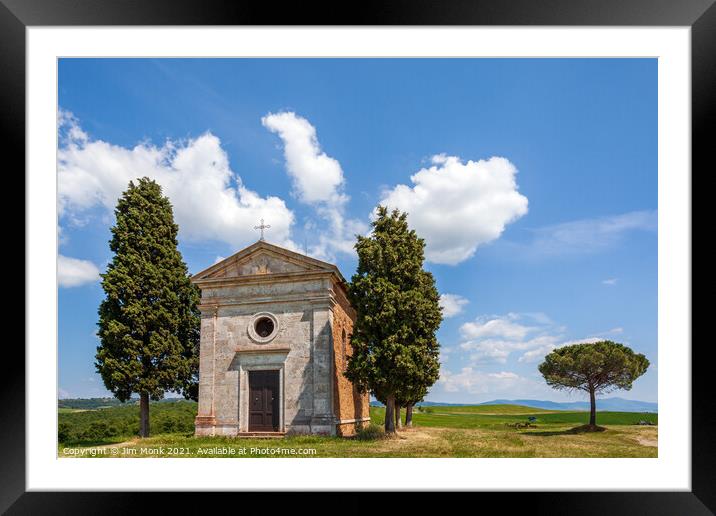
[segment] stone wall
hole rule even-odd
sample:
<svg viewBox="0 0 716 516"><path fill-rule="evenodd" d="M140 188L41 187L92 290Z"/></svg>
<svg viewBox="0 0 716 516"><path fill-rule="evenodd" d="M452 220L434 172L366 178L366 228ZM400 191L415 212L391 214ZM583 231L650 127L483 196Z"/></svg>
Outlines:
<svg viewBox="0 0 716 516"><path fill-rule="evenodd" d="M248 393L248 370L275 369L280 371L281 407L280 429L289 433L334 433L331 384L331 369L330 300L325 278L308 281L275 283L267 276L263 284L218 286L202 291L202 317L200 359L199 405L196 431L197 435L232 435L248 431L248 398L241 393ZM267 311L276 317L278 327L275 337L268 343L254 343L247 331L255 314ZM296 293L302 293L303 301L292 299ZM268 292L271 302L263 302Z"/></svg>
<svg viewBox="0 0 716 516"><path fill-rule="evenodd" d="M347 359L352 353L350 339L355 319L355 312L348 302L340 285L334 285L334 294L336 302L332 310L332 325L334 368L334 410L337 421L336 430L337 434L345 436L354 435L357 429L369 422L369 394L361 395L349 380L343 374L347 366Z"/></svg>
<svg viewBox="0 0 716 516"><path fill-rule="evenodd" d="M249 391L249 372L253 370L279 370L280 407L279 430L289 433L352 434L369 416L369 395L360 395L343 374L347 357L352 352L349 341L355 315L346 298L343 277L334 265L310 258L263 241L258 242L196 275L191 280L201 288L201 323L199 403L196 427L196 435L233 435L248 431ZM269 317L274 323L275 333L268 337L260 337L250 329L258 317Z"/></svg>

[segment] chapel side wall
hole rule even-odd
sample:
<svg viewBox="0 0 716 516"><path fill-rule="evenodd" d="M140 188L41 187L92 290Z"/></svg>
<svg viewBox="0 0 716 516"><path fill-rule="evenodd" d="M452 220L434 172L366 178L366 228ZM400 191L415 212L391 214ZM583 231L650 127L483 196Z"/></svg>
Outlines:
<svg viewBox="0 0 716 516"><path fill-rule="evenodd" d="M333 307L333 316L332 333L334 364L334 409L336 417L339 421L336 426L337 435L347 436L354 435L356 430L369 422L361 420L369 418L369 393L362 394L355 388L352 382L345 377L344 372L347 366L347 359L352 353L352 347L350 343L350 336L352 335L355 318L355 312L351 306L340 288L335 286L336 303ZM343 334L344 330L347 338L344 354L343 346ZM345 423L339 423L346 420L350 421Z"/></svg>

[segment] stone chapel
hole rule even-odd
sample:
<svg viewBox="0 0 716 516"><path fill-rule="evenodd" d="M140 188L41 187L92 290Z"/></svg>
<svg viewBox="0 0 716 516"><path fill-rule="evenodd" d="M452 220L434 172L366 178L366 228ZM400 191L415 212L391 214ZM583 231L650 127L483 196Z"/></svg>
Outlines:
<svg viewBox="0 0 716 516"><path fill-rule="evenodd" d="M269 243L263 239L193 276L191 281L201 289L201 324L198 413L195 423L195 435L279 435L289 433L308 433L334 435L353 435L361 425L369 422L369 396L358 392L343 373L352 350L350 340L355 314L346 296L346 282L336 266Z"/></svg>

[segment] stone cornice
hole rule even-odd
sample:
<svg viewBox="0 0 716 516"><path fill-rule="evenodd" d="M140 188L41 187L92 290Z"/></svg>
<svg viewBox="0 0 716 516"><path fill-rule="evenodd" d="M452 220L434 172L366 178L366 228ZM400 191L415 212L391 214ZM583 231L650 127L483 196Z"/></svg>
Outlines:
<svg viewBox="0 0 716 516"><path fill-rule="evenodd" d="M344 306L347 310L348 314L351 319L355 320L357 314L348 299L347 292L347 285L340 283L333 283L332 294L334 298L334 304L339 304ZM335 288L337 285L339 288Z"/></svg>
<svg viewBox="0 0 716 516"><path fill-rule="evenodd" d="M314 305L321 304L331 307L337 303L336 299L330 291L325 291L320 293L310 294L301 293L269 296L264 295L253 297L227 298L215 297L204 299L198 306L201 311L211 314L212 307L223 307L262 304L279 303L301 303Z"/></svg>
<svg viewBox="0 0 716 516"><path fill-rule="evenodd" d="M320 279L333 277L340 279L335 271L326 270L320 271L305 271L278 273L215 278L192 279L192 282L201 288L210 288L236 286L243 285L264 284L294 282L305 280Z"/></svg>

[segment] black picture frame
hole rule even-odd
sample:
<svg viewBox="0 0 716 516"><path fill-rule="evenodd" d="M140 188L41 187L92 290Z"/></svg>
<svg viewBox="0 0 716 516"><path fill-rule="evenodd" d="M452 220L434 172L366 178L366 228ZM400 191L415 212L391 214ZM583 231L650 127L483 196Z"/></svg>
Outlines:
<svg viewBox="0 0 716 516"><path fill-rule="evenodd" d="M692 120L692 181L698 169L703 176L714 168L708 161L713 145L709 129L716 125L716 0L440 0L363 1L340 4L324 2L297 2L280 5L267 1L161 0L0 0L0 118L6 159L9 155L17 170L25 170L25 29L29 26L150 25L526 25L572 26L691 26ZM711 364L707 358L709 341L694 341L692 348L692 490L688 492L585 492L479 493L480 504L508 502L509 512L527 511L531 514L711 514L716 508L713 429L716 425L716 412L709 380ZM129 493L25 492L25 350L6 340L6 352L15 367L5 367L0 395L3 412L0 427L0 510L13 514L128 514L149 506L147 498L153 493ZM184 493L165 493L162 501L166 514L172 504L182 508L180 513L209 511L217 504L225 505L227 495L200 496ZM357 493L342 498L342 506L371 510L364 497ZM305 494L294 494L284 502L288 506L300 505ZM692 199L692 207L697 205L697 197Z"/></svg>

